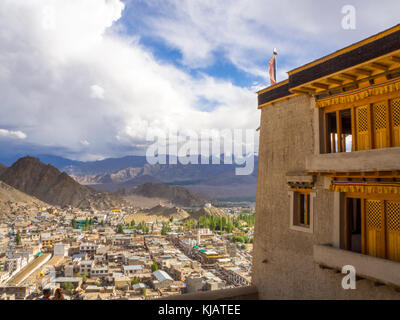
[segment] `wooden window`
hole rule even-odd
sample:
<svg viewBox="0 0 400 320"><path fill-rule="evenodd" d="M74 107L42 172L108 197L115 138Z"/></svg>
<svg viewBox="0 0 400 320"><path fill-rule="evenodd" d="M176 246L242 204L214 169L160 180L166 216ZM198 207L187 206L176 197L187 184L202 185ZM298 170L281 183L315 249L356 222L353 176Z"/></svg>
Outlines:
<svg viewBox="0 0 400 320"><path fill-rule="evenodd" d="M393 147L399 147L400 145L400 99L393 99L390 104L391 106L391 114L392 134L392 143Z"/></svg>
<svg viewBox="0 0 400 320"><path fill-rule="evenodd" d="M325 108L325 153L333 153L357 151L393 147L400 147L400 98L394 98L394 99L378 101L375 100L368 104L363 105L360 103L352 106L330 107Z"/></svg>
<svg viewBox="0 0 400 320"><path fill-rule="evenodd" d="M388 112L387 104L384 100L383 102L375 103L372 105L373 115L373 120L374 142L374 148L385 148L389 146L388 136L390 136L388 130L388 120L387 116Z"/></svg>
<svg viewBox="0 0 400 320"><path fill-rule="evenodd" d="M388 259L396 261L400 261L400 202L388 201L386 203L387 227L387 253Z"/></svg>
<svg viewBox="0 0 400 320"><path fill-rule="evenodd" d="M336 116L337 116L336 112L331 112L333 113L326 113L326 153L334 153L338 152L337 137L337 120Z"/></svg>
<svg viewBox="0 0 400 320"><path fill-rule="evenodd" d="M294 204L293 225L296 226L304 227L309 228L310 226L310 192L308 191L295 191L294 194Z"/></svg>
<svg viewBox="0 0 400 320"><path fill-rule="evenodd" d="M384 258L385 256L385 241L384 218L384 205L383 201L379 200L366 200L366 210L365 214L366 228L366 254L377 257Z"/></svg>
<svg viewBox="0 0 400 320"><path fill-rule="evenodd" d="M369 133L368 118L368 106L364 106L356 108L356 121L357 143L357 150L365 150L370 149Z"/></svg>
<svg viewBox="0 0 400 320"><path fill-rule="evenodd" d="M353 136L352 127L352 114L351 109L346 109L344 110L340 110L339 113L339 130L340 128L339 135L340 139L339 140L339 145L340 143L339 149L343 152L351 152L352 150L352 134Z"/></svg>
<svg viewBox="0 0 400 320"><path fill-rule="evenodd" d="M368 255L400 262L400 200L384 200L381 196L363 195L362 198L357 198L351 194L347 194L346 215L344 228L345 238L345 249L357 252L361 252ZM360 248L360 241L361 243L361 251Z"/></svg>

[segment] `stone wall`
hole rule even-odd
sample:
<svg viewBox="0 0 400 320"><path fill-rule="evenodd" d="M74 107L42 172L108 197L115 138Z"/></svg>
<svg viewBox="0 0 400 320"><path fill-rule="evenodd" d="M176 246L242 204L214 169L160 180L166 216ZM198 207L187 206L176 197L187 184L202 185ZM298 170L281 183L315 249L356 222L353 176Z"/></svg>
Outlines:
<svg viewBox="0 0 400 320"><path fill-rule="evenodd" d="M305 95L301 95L272 105L262 109L261 122L255 230L255 238L252 283L258 288L259 299L400 299L400 293L388 286L377 286L370 280L363 280L357 281L357 290L344 290L341 286L341 282L344 275L333 270L322 269L313 260L313 244L327 244L335 242L334 213L334 201L335 195L327 190L322 177L318 177L315 184L314 213L314 233L308 233L289 229L290 224L289 215L290 206L288 193L287 174L294 172L301 172L306 170L306 158L312 156L319 147L314 145L319 142L315 137L318 131L313 122L315 118L314 102L312 98Z"/></svg>

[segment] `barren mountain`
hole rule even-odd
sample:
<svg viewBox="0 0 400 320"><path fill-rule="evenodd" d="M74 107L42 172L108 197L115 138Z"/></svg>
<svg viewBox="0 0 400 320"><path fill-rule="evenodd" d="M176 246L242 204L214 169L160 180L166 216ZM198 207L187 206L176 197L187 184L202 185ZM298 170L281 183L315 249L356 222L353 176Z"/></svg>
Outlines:
<svg viewBox="0 0 400 320"><path fill-rule="evenodd" d="M50 204L54 205L58 205L62 207L67 206L85 208L108 209L121 203L118 198L107 193L96 191L88 187L81 185L64 172L61 172L53 166L42 163L39 159L31 157L25 157L20 159L0 174L0 180L19 190Z"/></svg>
<svg viewBox="0 0 400 320"><path fill-rule="evenodd" d="M7 168L7 167L0 163L0 176Z"/></svg>
<svg viewBox="0 0 400 320"><path fill-rule="evenodd" d="M197 211L191 215L191 218L198 219L202 216L206 215L207 216L224 217L228 217L223 210L215 207L210 206L212 207L204 207Z"/></svg>
<svg viewBox="0 0 400 320"><path fill-rule="evenodd" d="M184 209L176 207L168 207L160 205L155 206L155 207L138 212L134 214L124 215L124 222L130 224L132 219L137 223L144 222L165 221L169 220L171 217L178 220L182 220L187 218L190 216Z"/></svg>
<svg viewBox="0 0 400 320"><path fill-rule="evenodd" d="M41 207L48 207L48 204L47 204L16 189L12 187L1 181L0 182L0 213L10 213L22 207L39 209Z"/></svg>
<svg viewBox="0 0 400 320"><path fill-rule="evenodd" d="M115 193L119 196L124 196L137 195L149 198L157 198L164 199L168 200L175 205L188 207L201 206L207 202L209 202L204 198L190 191L183 187L179 186L171 186L163 184L146 183L134 189L122 189Z"/></svg>
<svg viewBox="0 0 400 320"><path fill-rule="evenodd" d="M171 207L173 208L162 206L163 205L160 205L144 211L150 215L162 216L164 217L171 218L172 217L178 219L183 219L189 217L189 214L184 210L180 208L176 207Z"/></svg>

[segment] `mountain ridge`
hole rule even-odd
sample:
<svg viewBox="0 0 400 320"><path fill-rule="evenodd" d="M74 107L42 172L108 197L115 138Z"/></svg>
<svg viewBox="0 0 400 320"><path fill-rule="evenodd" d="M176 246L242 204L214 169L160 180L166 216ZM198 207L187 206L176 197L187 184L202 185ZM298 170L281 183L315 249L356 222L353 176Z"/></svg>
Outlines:
<svg viewBox="0 0 400 320"><path fill-rule="evenodd" d="M88 209L108 209L120 203L120 199L112 195L102 192L96 191L86 186L82 186L65 172L61 172L56 168L49 164L46 165L37 158L27 156L20 159L1 173L0 180L16 189L47 203L63 207L69 206Z"/></svg>

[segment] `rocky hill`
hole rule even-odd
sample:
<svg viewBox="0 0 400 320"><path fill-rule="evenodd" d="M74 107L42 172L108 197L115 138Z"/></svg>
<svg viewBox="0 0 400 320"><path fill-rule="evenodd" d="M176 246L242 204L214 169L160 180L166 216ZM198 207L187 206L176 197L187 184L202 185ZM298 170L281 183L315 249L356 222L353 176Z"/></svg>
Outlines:
<svg viewBox="0 0 400 320"><path fill-rule="evenodd" d="M191 207L201 206L205 204L208 200L190 191L183 187L179 186L171 186L164 184L146 183L134 189L122 189L116 192L116 195L120 196L124 196L137 195L149 198L154 198L165 199L178 206Z"/></svg>
<svg viewBox="0 0 400 320"><path fill-rule="evenodd" d="M0 176L7 168L7 167L0 163Z"/></svg>
<svg viewBox="0 0 400 320"><path fill-rule="evenodd" d="M64 172L61 172L53 166L42 163L39 159L31 157L25 157L20 159L1 173L0 180L13 187L27 194L35 197L47 203L63 207L70 206L85 209L93 208L96 209L108 209L116 205L120 205L121 201L117 197L104 192L98 192L86 186L81 185Z"/></svg>
<svg viewBox="0 0 400 320"><path fill-rule="evenodd" d="M157 206L137 212L133 214L125 215L124 218L124 222L130 224L133 219L136 223L145 222L164 221L168 221L171 217L178 220L182 220L186 219L190 216L188 212L181 208L175 207L169 207L158 205Z"/></svg>
<svg viewBox="0 0 400 320"><path fill-rule="evenodd" d="M186 211L181 208L175 207L167 207L160 205L159 205L150 209L143 211L150 215L161 216L168 218L172 217L180 220L189 217L189 215Z"/></svg>
<svg viewBox="0 0 400 320"><path fill-rule="evenodd" d="M219 218L222 217L228 217L228 215L222 210L218 208L214 207L210 206L212 207L204 207L194 213L190 216L191 218L198 219L202 216L214 216Z"/></svg>
<svg viewBox="0 0 400 320"><path fill-rule="evenodd" d="M38 209L42 207L48 207L49 205L14 188L1 181L0 182L0 213L11 213L18 209L25 208L31 208Z"/></svg>

